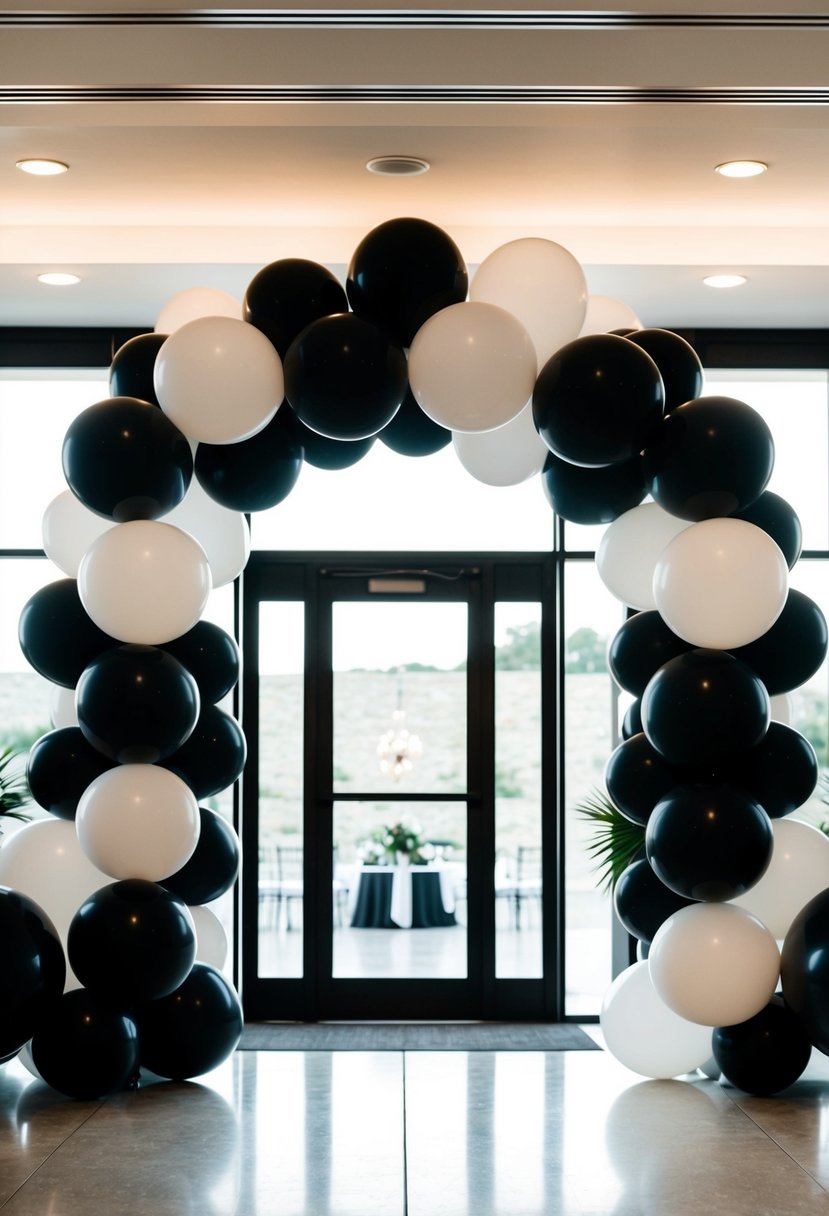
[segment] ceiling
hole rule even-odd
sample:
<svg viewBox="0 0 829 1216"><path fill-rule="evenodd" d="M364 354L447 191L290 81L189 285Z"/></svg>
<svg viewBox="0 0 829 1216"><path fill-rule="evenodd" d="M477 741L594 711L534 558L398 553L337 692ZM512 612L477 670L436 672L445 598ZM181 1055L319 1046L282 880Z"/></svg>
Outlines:
<svg viewBox="0 0 829 1216"><path fill-rule="evenodd" d="M284 256L303 256L343 268L361 237L376 224L398 215L420 215L449 231L472 266L500 244L520 236L542 236L566 246L584 266L590 291L629 303L645 324L674 326L827 326L829 319L829 17L825 2L758 3L626 3L624 11L574 0L564 9L536 0L520 4L432 1L270 4L178 0L30 1L13 11L5 0L0 17L0 325L152 325L161 306L176 290L199 285L221 287L239 296L260 266ZM432 169L420 177L384 178L366 172L365 161L384 153L424 157ZM724 160L749 157L770 164L763 178L729 181L713 171ZM72 166L61 178L31 178L14 168L23 156L54 157ZM49 288L35 282L37 272L72 269L83 278L75 288ZM749 282L733 292L703 287L703 274L741 271Z"/></svg>

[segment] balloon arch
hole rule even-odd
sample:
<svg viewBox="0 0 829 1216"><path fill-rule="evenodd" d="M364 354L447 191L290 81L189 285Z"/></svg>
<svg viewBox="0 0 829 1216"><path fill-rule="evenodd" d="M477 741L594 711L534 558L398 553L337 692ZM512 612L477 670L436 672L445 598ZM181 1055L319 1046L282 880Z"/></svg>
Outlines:
<svg viewBox="0 0 829 1216"><path fill-rule="evenodd" d="M45 551L64 575L32 596L20 618L20 643L28 662L55 686L54 729L34 743L27 774L33 797L50 815L18 830L0 848L0 1058L22 1057L48 1084L75 1098L99 1097L137 1083L140 1067L177 1080L202 1074L233 1052L242 1030L241 1002L222 972L227 941L209 904L233 886L239 866L239 839L222 817L198 804L234 783L245 765L245 738L237 721L218 705L239 679L239 653L233 638L201 618L211 588L234 580L250 555L246 513L272 508L289 494L305 461L330 470L355 463L378 437L398 452L420 457L453 442L463 465L483 482L506 486L540 473L550 506L567 521L609 525L596 554L599 574L610 591L634 612L612 640L608 661L617 684L636 698L606 772L607 793L623 815L643 829L644 849L616 883L616 911L647 955L613 981L601 1015L608 1048L625 1064L648 1077L674 1077L706 1063L714 1050L717 1069L743 1088L771 1093L797 1079L813 1046L829 1053L829 841L815 829L786 817L813 792L819 770L812 746L773 712L772 699L809 679L827 653L826 621L816 604L787 585L800 549L800 525L791 507L766 489L775 451L766 422L748 405L727 397L702 397L703 368L689 343L667 330L642 328L624 304L588 296L582 268L566 249L531 237L496 248L472 277L451 237L423 219L394 219L370 231L353 254L345 287L323 266L297 258L273 262L253 277L241 305L224 293L194 287L166 303L153 333L134 337L115 354L108 398L81 412L64 436L63 463L68 489L48 505L42 525Z"/></svg>

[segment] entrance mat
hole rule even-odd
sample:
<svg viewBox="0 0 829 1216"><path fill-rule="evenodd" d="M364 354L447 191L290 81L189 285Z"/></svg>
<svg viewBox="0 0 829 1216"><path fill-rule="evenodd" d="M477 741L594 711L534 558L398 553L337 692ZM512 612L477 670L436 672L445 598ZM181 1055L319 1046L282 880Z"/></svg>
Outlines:
<svg viewBox="0 0 829 1216"><path fill-rule="evenodd" d="M288 1051L537 1051L601 1050L597 1043L578 1026L571 1024L521 1023L333 1023L289 1023L268 1022L246 1024L239 1045L239 1050Z"/></svg>

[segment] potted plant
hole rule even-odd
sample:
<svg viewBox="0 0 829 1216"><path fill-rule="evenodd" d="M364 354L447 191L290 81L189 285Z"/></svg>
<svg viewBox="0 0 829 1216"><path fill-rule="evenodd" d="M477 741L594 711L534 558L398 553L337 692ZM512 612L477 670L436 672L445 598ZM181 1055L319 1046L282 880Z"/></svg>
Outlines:
<svg viewBox="0 0 829 1216"><path fill-rule="evenodd" d="M587 848L595 863L594 868L598 875L598 884L603 891L611 893L622 873L644 849L645 833L644 827L629 820L602 791L595 790L575 806L575 812L593 826L592 837Z"/></svg>

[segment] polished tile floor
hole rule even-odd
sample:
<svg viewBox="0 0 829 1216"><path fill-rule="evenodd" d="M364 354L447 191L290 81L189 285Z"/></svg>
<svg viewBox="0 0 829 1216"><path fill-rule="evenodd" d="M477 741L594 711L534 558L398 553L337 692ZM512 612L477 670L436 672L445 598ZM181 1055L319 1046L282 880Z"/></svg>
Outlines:
<svg viewBox="0 0 829 1216"><path fill-rule="evenodd" d="M815 1059L806 1078L778 1099L754 1099L710 1080L647 1082L626 1071L604 1052L538 1053L244 1053L193 1084L152 1083L104 1102L69 1102L32 1078L16 1060L0 1068L0 1208L4 1216L408 1216L744 1216L796 1216L829 1212L829 1060Z"/></svg>

